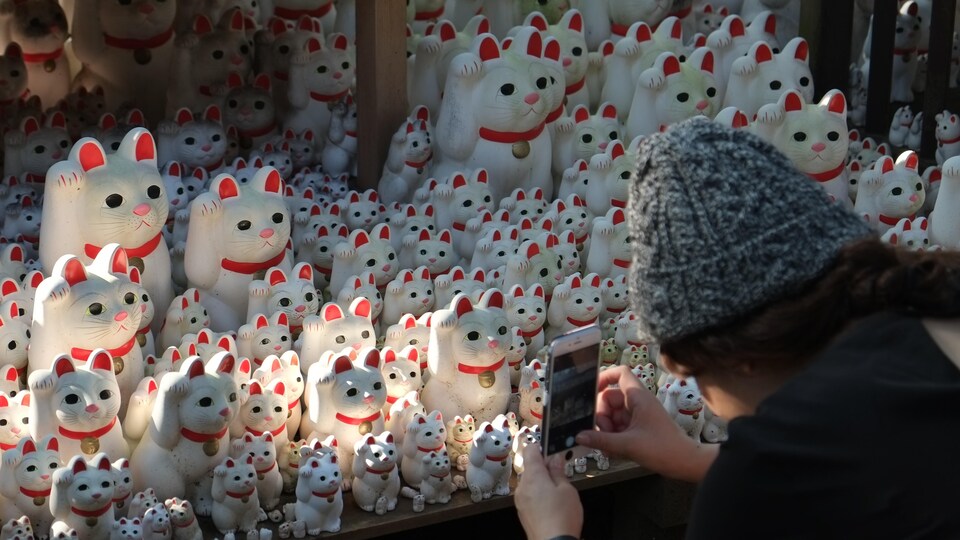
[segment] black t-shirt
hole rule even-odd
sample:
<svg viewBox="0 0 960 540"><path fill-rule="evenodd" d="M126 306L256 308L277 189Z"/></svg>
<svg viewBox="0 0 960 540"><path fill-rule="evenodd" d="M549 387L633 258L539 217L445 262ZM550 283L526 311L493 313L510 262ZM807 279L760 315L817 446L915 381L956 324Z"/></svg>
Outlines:
<svg viewBox="0 0 960 540"><path fill-rule="evenodd" d="M838 339L826 352L759 406L755 415L730 421L728 438L697 492L687 534L689 539L748 538L868 538L960 538L960 371L934 342L919 319L883 313L860 322Z"/></svg>

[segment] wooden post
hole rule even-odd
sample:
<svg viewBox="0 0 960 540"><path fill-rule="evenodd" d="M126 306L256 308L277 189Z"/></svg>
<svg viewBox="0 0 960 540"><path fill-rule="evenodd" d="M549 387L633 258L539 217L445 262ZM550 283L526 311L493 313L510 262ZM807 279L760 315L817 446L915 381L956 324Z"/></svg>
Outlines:
<svg viewBox="0 0 960 540"><path fill-rule="evenodd" d="M402 0L356 0L358 136L358 189L376 189L389 146L392 135L407 114L406 77L406 6Z"/></svg>
<svg viewBox="0 0 960 540"><path fill-rule="evenodd" d="M936 126L935 115L944 110L948 93L955 8L956 0L940 0L933 3L928 51L928 64L927 79L923 105L923 126L921 156L925 158L934 159L936 147L935 132Z"/></svg>
<svg viewBox="0 0 960 540"><path fill-rule="evenodd" d="M866 118L866 127L869 134L887 134L892 117L890 113L891 107L890 102L891 94L894 41L898 8L898 0L875 0L870 48L870 58L869 87Z"/></svg>
<svg viewBox="0 0 960 540"><path fill-rule="evenodd" d="M811 48L811 65L815 83L815 98L817 102L828 90L837 89L847 93L849 81L849 58L851 54L851 43L850 30L853 24L854 0L834 0L830 2L802 2L801 35L807 38Z"/></svg>

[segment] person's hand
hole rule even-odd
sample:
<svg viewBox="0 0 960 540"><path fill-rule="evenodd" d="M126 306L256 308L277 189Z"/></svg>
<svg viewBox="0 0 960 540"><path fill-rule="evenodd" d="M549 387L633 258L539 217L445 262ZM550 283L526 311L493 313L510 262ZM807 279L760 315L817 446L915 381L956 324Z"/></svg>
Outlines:
<svg viewBox="0 0 960 540"><path fill-rule="evenodd" d="M541 455L540 446L536 444L530 444L522 450L524 471L520 478L514 498L520 520L529 540L546 540L559 536L568 535L579 538L583 523L583 511L578 492L570 483L564 473L564 462L560 460L551 460L549 467Z"/></svg>
<svg viewBox="0 0 960 540"><path fill-rule="evenodd" d="M713 445L702 445L687 437L668 415L653 393L643 387L627 367L622 366L601 372L599 379L600 392L598 396L597 413L598 431L583 431L577 437L578 444L603 451L608 454L627 458L660 474L677 479L695 482L701 480L716 456L717 447Z"/></svg>

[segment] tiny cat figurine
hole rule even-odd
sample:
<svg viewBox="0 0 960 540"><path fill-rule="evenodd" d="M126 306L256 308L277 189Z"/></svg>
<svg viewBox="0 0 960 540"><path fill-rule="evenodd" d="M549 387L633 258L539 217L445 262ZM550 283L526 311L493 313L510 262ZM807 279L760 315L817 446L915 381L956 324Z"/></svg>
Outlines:
<svg viewBox="0 0 960 540"><path fill-rule="evenodd" d="M428 377L427 362L429 347L429 339L432 314L426 314L417 319L410 314L401 316L400 323L387 328L386 332L385 346L402 352L407 346L412 346L417 350L420 370L425 381Z"/></svg>
<svg viewBox="0 0 960 540"><path fill-rule="evenodd" d="M164 322L161 328L157 342L158 348L164 350L169 347L179 345L184 335L198 332L204 328L209 327L210 319L208 312L200 302L200 293L196 288L186 289L182 295L176 297L172 300L166 313Z"/></svg>
<svg viewBox="0 0 960 540"><path fill-rule="evenodd" d="M928 218L920 217L912 220L908 218L903 218L898 221L897 224L886 231L881 238L881 240L892 245L904 247L909 250L914 251L923 251L936 248L930 244L928 231L929 225Z"/></svg>
<svg viewBox="0 0 960 540"><path fill-rule="evenodd" d="M849 144L846 123L846 101L843 94L837 90L828 91L818 104L805 104L800 92L788 91L781 96L778 102L762 106L753 125L756 133L782 151L798 169L820 184L831 198L851 208L845 165Z"/></svg>
<svg viewBox="0 0 960 540"><path fill-rule="evenodd" d="M510 227L503 231L496 229L489 231L477 241L471 261L471 265L476 269L493 270L505 266L510 255L514 254L519 244L519 233L516 227Z"/></svg>
<svg viewBox="0 0 960 540"><path fill-rule="evenodd" d="M75 369L73 361L69 356L61 355L55 359L50 370L40 369L31 373L28 383L33 397L30 404L30 431L35 440L55 430L59 434L61 457L69 458L75 455L90 457L100 452L119 458L129 458L130 450L124 438L118 416L121 406L121 394L114 372L114 362L109 353L102 349L94 349L84 366Z"/></svg>
<svg viewBox="0 0 960 540"><path fill-rule="evenodd" d="M433 153L432 134L429 125L429 110L425 107L419 108L421 118L409 118L395 133L391 139L391 144L378 186L378 190L385 204L391 204L395 202L411 202L414 192L426 179L432 163Z"/></svg>
<svg viewBox="0 0 960 540"><path fill-rule="evenodd" d="M465 257L470 256L473 250L471 245L465 241L468 222L477 217L485 210L496 208L488 180L488 172L484 169L478 169L468 178L464 174L456 173L444 183L430 189L431 202L436 210L436 224L439 229L450 229L453 234L454 245L458 253Z"/></svg>
<svg viewBox="0 0 960 540"><path fill-rule="evenodd" d="M657 394L656 369L652 363L648 363L643 365L637 365L631 368L631 372L635 375L642 385L654 394Z"/></svg>
<svg viewBox="0 0 960 540"><path fill-rule="evenodd" d="M131 501L128 517L139 517L143 516L145 512L156 505L160 502L156 496L155 492L152 488L148 488L134 495Z"/></svg>
<svg viewBox="0 0 960 540"><path fill-rule="evenodd" d="M432 310L434 306L434 288L430 270L425 265L413 270L405 269L398 274L397 278L389 283L386 287L383 312L381 316L383 325L393 325L398 323L402 315L409 314L415 317L419 317Z"/></svg>
<svg viewBox="0 0 960 540"><path fill-rule="evenodd" d="M723 101L723 107L735 107L740 110L749 118L753 118L763 105L776 102L785 91L792 90L799 92L805 103L812 102L814 94L813 80L809 67L809 48L806 40L798 37L789 41L779 53L774 53L767 43L760 41L753 44L747 54L733 62Z"/></svg>
<svg viewBox="0 0 960 540"><path fill-rule="evenodd" d="M354 499L358 506L365 511L383 515L388 511L393 511L396 507L400 490L400 481L397 463L400 455L394 443L393 435L386 431L377 436L369 435L356 441L354 448L355 457L352 467L353 482L352 487Z"/></svg>
<svg viewBox="0 0 960 540"><path fill-rule="evenodd" d="M289 129L283 133L284 141L289 145L292 164L295 170L299 170L316 165L320 155L317 148L316 138L312 130L306 129L299 133Z"/></svg>
<svg viewBox="0 0 960 540"><path fill-rule="evenodd" d="M173 527L173 532L172 536L174 540L202 540L203 536L193 508L189 501L174 497L165 501L164 504L170 517L170 521Z"/></svg>
<svg viewBox="0 0 960 540"><path fill-rule="evenodd" d="M446 449L439 452L429 452L421 457L423 476L419 489L427 504L447 504L451 499L451 495L457 488L453 481L451 473L451 461Z"/></svg>
<svg viewBox="0 0 960 540"><path fill-rule="evenodd" d="M334 355L327 366L321 361L312 366L308 375L307 395L309 418L318 432L332 434L340 444L338 455L346 483L354 475L352 446L368 434L382 432L384 427L382 411L387 393L381 372L381 359L379 350L371 347L360 350L355 364L344 354Z"/></svg>
<svg viewBox="0 0 960 540"><path fill-rule="evenodd" d="M600 276L594 273L581 277L579 273L571 275L563 284L556 287L547 312L547 318L553 332L564 333L582 327L597 323L599 317L603 311Z"/></svg>
<svg viewBox="0 0 960 540"><path fill-rule="evenodd" d="M341 289L336 299L336 303L344 309L348 309L352 302L358 298L362 297L370 301L372 310L371 316L373 325L375 329L380 329L380 318L384 305L383 299L376 283L376 276L371 272L364 272L350 280L349 279L345 288Z"/></svg>
<svg viewBox="0 0 960 540"><path fill-rule="evenodd" d="M348 240L349 231L345 224L337 224L330 227L323 225L318 226L313 233L306 234L304 238L298 255L301 260L312 263L314 271L314 285L320 290L328 289L332 275L332 270L337 246ZM335 208L340 208L336 205L331 205Z"/></svg>
<svg viewBox="0 0 960 540"><path fill-rule="evenodd" d="M432 233L437 230L433 204L426 204L419 207L412 204L402 205L399 211L389 217L389 223L391 230L391 241L395 251L400 251L403 239L411 235L415 237L425 229Z"/></svg>
<svg viewBox="0 0 960 540"><path fill-rule="evenodd" d="M270 355L281 355L291 350L293 342L289 328L286 313L278 312L268 318L261 314L255 315L253 321L240 327L238 331L238 355L248 358L253 362L255 368L259 368Z"/></svg>
<svg viewBox="0 0 960 540"><path fill-rule="evenodd" d="M438 276L434 279L435 294L436 298L435 306L447 306L456 294L464 293L469 296L472 300L477 301L481 295L488 288L486 273L482 268L476 268L468 274L459 266L455 266L446 274Z"/></svg>
<svg viewBox="0 0 960 540"><path fill-rule="evenodd" d="M192 30L177 37L169 77L167 100L167 110L182 107L192 110L201 109L219 101L228 89L226 82L231 72L237 72L245 78L251 67L251 47L246 34L244 17L240 9L233 8L224 13L216 26L204 15L198 15L194 21Z"/></svg>
<svg viewBox="0 0 960 540"><path fill-rule="evenodd" d="M494 417L506 411L510 392L510 379L505 357L511 344L509 333L510 326L503 310L503 294L498 290L492 289L484 293L476 305L464 294L456 295L449 308L435 311L432 318L428 362L429 378L422 393L423 404L430 410L438 410L448 418L461 414L470 414L481 420Z"/></svg>
<svg viewBox="0 0 960 540"><path fill-rule="evenodd" d="M382 220L387 209L380 201L377 192L371 189L363 192L352 191L340 202L344 221L351 230L362 229L368 232Z"/></svg>
<svg viewBox="0 0 960 540"><path fill-rule="evenodd" d="M624 209L613 207L603 216L599 216L594 220L591 236L591 247L586 262L586 271L610 278L614 278L626 274L632 262L632 253L629 232L626 222Z"/></svg>
<svg viewBox="0 0 960 540"><path fill-rule="evenodd" d="M421 268L426 270L429 278L433 279L448 272L458 259L458 254L454 248L452 235L450 230L446 229L441 230L439 234L433 235L429 229L421 229L418 235L409 235L404 238L399 258L401 267L406 268L417 268L417 274Z"/></svg>
<svg viewBox="0 0 960 540"><path fill-rule="evenodd" d="M115 477L115 482L116 491L113 498L113 504L118 515L124 515L128 510L133 495L132 491L133 487L128 458L122 458L113 462L112 467Z"/></svg>
<svg viewBox="0 0 960 540"><path fill-rule="evenodd" d="M125 413L125 403L144 375L143 358L137 345L136 335L142 313L138 286L130 281L128 261L125 251L116 244L107 244L89 266L84 266L79 259L71 255L62 256L53 267L50 277L43 280L37 289L29 361L30 371L51 369L54 360L66 352L74 362L87 362L93 349L105 348L121 395L116 397L120 406L120 417Z"/></svg>
<svg viewBox="0 0 960 540"><path fill-rule="evenodd" d="M253 456L237 459L227 458L213 470L213 477L212 495L213 501L212 520L215 526L221 533L246 532L255 531L259 517L263 512L259 507L259 498L257 488L257 476Z"/></svg>
<svg viewBox="0 0 960 540"><path fill-rule="evenodd" d="M520 387L520 405L519 413L523 427L530 427L541 424L543 420L543 409L546 398L546 391L538 381L534 380L524 387Z"/></svg>
<svg viewBox="0 0 960 540"><path fill-rule="evenodd" d="M297 520L305 523L307 534L318 535L324 532L339 532L341 525L340 518L343 508L340 467L336 452L315 453L311 452L299 466L296 487L295 515Z"/></svg>
<svg viewBox="0 0 960 540"><path fill-rule="evenodd" d="M77 80L88 86L95 84L103 86L107 110L117 110L122 104L136 100L144 109L144 113L152 126L160 120L165 111L168 72L174 49L174 31L173 24L177 7L175 3L155 0L143 7L128 4L115 7L106 3L94 4L83 2L80 9L74 11L71 30L73 49L77 58L84 66Z"/></svg>
<svg viewBox="0 0 960 540"><path fill-rule="evenodd" d="M514 393L518 390L518 386L521 375L521 371L528 352L527 345L519 327L513 326L510 332L513 338L509 349L506 358L511 380L511 389Z"/></svg>
<svg viewBox="0 0 960 540"><path fill-rule="evenodd" d="M419 489L421 483L428 474L424 469L423 456L431 454L446 454L446 431L442 416L439 411L434 410L426 415L416 414L407 427L402 448L401 474L404 482L413 487Z"/></svg>
<svg viewBox="0 0 960 540"><path fill-rule="evenodd" d="M164 163L175 160L181 163L190 173L200 168L210 174L222 167L227 146L227 137L221 121L221 109L216 105L209 105L199 117L186 108L178 109L172 117L173 121L166 120L159 122L157 132L158 136L157 147L159 154L159 162ZM189 190L188 177L183 180ZM195 191L193 197L199 194Z"/></svg>
<svg viewBox="0 0 960 540"><path fill-rule="evenodd" d="M195 483L206 477L209 471L226 457L229 444L228 428L236 415L240 404L237 384L232 375L236 362L235 357L226 352L219 352L211 361L207 369L199 358L193 357L184 360L178 372L170 373L162 378L149 424L131 459L131 468L136 489L141 490L151 485L161 499L177 496L197 496Z"/></svg>
<svg viewBox="0 0 960 540"><path fill-rule="evenodd" d="M283 271L289 271L289 262L286 258L286 246L290 237L290 217L283 200L283 181L275 168L265 167L257 172L248 184L241 185L230 175L220 175L211 182L210 191L199 196L191 206L189 231L186 244L185 267L191 285L200 290L202 303L209 309L212 329L216 331L234 330L240 326L248 310L249 301L247 290L257 273L278 265Z"/></svg>
<svg viewBox="0 0 960 540"><path fill-rule="evenodd" d="M283 380L288 412L286 417L287 435L289 440L293 440L301 420L301 398L304 392L304 385L303 375L300 369L300 362L298 354L294 351L287 351L279 357L268 357L263 366L253 373L253 378L258 380L262 387L267 386L275 380ZM277 459L282 466L286 464L285 457L281 456Z"/></svg>
<svg viewBox="0 0 960 540"><path fill-rule="evenodd" d="M517 285L526 288L538 284L543 288L544 298L549 301L556 286L563 282L564 276L561 262L553 249L560 240L554 235L548 233L543 239L543 243L531 240L524 241L518 248L516 254L509 256L503 281L505 287L511 287Z"/></svg>
<svg viewBox="0 0 960 540"><path fill-rule="evenodd" d="M853 210L878 230L881 235L899 222L901 218L913 219L917 211L921 209L925 200L925 192L922 181L918 173L919 157L912 151L908 150L900 155L895 162L891 157L885 156L881 158L868 170L863 172L860 178L856 203Z"/></svg>
<svg viewBox="0 0 960 540"><path fill-rule="evenodd" d="M514 39L518 44L505 52L493 35L482 35L475 40L470 53L459 55L451 62L443 94L445 106L441 108L436 127L439 159L432 174L439 176L448 175L453 172L484 167L497 182L489 187L498 201L516 188L531 189L540 186L548 196L552 195L550 132L544 129L550 109L545 88L549 85L542 37L535 28L525 27ZM490 114L491 110L498 110L508 107L512 114ZM505 85L510 95L497 91ZM527 47L521 47L519 41L525 42Z"/></svg>
<svg viewBox="0 0 960 540"><path fill-rule="evenodd" d="M720 103L714 77L714 55L707 47L696 49L682 65L676 55L668 52L660 54L653 66L642 72L639 76L625 125L628 138L660 132L664 127L691 117L702 115L712 118L719 110Z"/></svg>
<svg viewBox="0 0 960 540"><path fill-rule="evenodd" d="M509 196L501 200L498 206L502 210L509 212L510 220L510 224L517 224L524 218L528 218L534 221L539 221L543 216L548 208L549 204L544 198L543 191L538 188L527 192L518 188L512 192Z"/></svg>
<svg viewBox="0 0 960 540"><path fill-rule="evenodd" d="M319 359L321 354L326 351L338 352L346 347L358 351L365 347L376 346L376 335L371 319L371 303L365 298L361 297L354 300L346 311L333 301L324 305L316 316L311 316L306 319L299 344L302 371L307 372Z"/></svg>
<svg viewBox="0 0 960 540"><path fill-rule="evenodd" d="M346 97L336 103L333 107L326 144L322 148L321 161L325 170L331 174L337 174L348 173L356 175L357 134L357 106L352 95L348 93Z"/></svg>
<svg viewBox="0 0 960 540"><path fill-rule="evenodd" d="M447 422L447 432L446 443L450 458L456 465L458 470L462 471L466 471L476 425L474 418L469 414L463 417L457 416Z"/></svg>
<svg viewBox="0 0 960 540"><path fill-rule="evenodd" d="M71 65L64 48L65 42L70 34L65 13L56 0L28 0L30 1L10 2L4 11L11 16L9 20L8 35L4 37L4 46L9 42L16 42L22 49L26 66L26 75L32 95L38 96L44 107L51 108L68 95L71 78Z"/></svg>
<svg viewBox="0 0 960 540"><path fill-rule="evenodd" d="M479 502L494 495L506 496L510 493L509 481L512 473L512 438L506 417L500 414L491 422L486 421L479 425L473 436L473 441L469 455L469 463L466 473L466 479L472 502Z"/></svg>
<svg viewBox="0 0 960 540"><path fill-rule="evenodd" d="M38 259L38 248L42 207L29 197L22 197L19 204L11 204L6 207L3 226L0 230L0 235L9 239L16 239L24 248L28 259Z"/></svg>
<svg viewBox="0 0 960 540"><path fill-rule="evenodd" d="M623 365L633 368L647 364L650 357L650 344L644 344L638 345L634 344L629 344L621 350L618 362Z"/></svg>
<svg viewBox="0 0 960 540"><path fill-rule="evenodd" d="M596 115L590 115L588 107L581 104L573 108L569 117L562 117L556 121L556 134L553 141L552 164L555 190L556 194L564 171L579 159L589 160L592 156L605 150L612 141L622 139L622 129L617 118L617 109L612 103L606 102L601 104Z"/></svg>
<svg viewBox="0 0 960 540"><path fill-rule="evenodd" d="M370 271L374 273L378 287L382 287L395 278L400 269L397 261L397 257L390 240L391 236L390 227L386 224L377 224L369 234L363 230L353 230L347 239L337 245L335 249L330 279L329 291L340 291L351 276L359 275L362 271Z"/></svg>
<svg viewBox="0 0 960 540"><path fill-rule="evenodd" d="M677 380L666 386L664 404L667 412L687 435L695 441L699 441L705 421L703 398L698 387L693 379Z"/></svg>
<svg viewBox="0 0 960 540"><path fill-rule="evenodd" d="M298 253L303 247L306 239L315 236L319 227L324 226L329 229L343 223L340 206L335 204L326 204L322 205L313 201L318 197L311 186L299 192L289 185L286 189L285 198L294 221L292 239Z"/></svg>
<svg viewBox="0 0 960 540"><path fill-rule="evenodd" d="M281 268L272 268L268 270L263 280L254 280L248 287L250 296L246 319L251 320L255 314L262 314L270 317L276 313L282 313L286 316L291 334L295 337L299 336L306 317L317 313L320 306L320 297L314 285L313 267L308 263L301 262L295 265L289 277Z"/></svg>
<svg viewBox="0 0 960 540"><path fill-rule="evenodd" d="M601 216L607 213L611 207L622 208L626 207L631 176L634 170L632 157L626 153L623 145L618 141L614 141L602 152L595 155L590 159L588 173L595 183L591 183L590 187L584 200L591 214L595 216Z"/></svg>
<svg viewBox="0 0 960 540"><path fill-rule="evenodd" d="M381 352L383 362L381 370L387 389L387 395L383 408L383 412L386 417L395 403L412 392L418 392L423 382L421 372L418 347L409 345L398 351L389 347L384 347ZM398 436L400 444L404 439Z"/></svg>
<svg viewBox="0 0 960 540"><path fill-rule="evenodd" d="M521 475L524 469L523 462L523 450L531 444L540 444L541 440L541 429L539 425L525 426L521 428L515 436L512 445L513 465L514 471L517 475Z"/></svg>
<svg viewBox="0 0 960 540"><path fill-rule="evenodd" d="M905 145L906 138L909 134L914 118L914 114L909 105L904 105L895 111L888 133L888 139L893 146L901 147Z"/></svg>
<svg viewBox="0 0 960 540"><path fill-rule="evenodd" d="M73 529L83 538L109 538L115 519L115 514L112 499L115 491L114 478L109 459L105 453L97 453L90 461L86 461L82 455L75 455L66 465L53 472L53 483L51 491L50 509L55 521L51 528L52 533L66 529Z"/></svg>
<svg viewBox="0 0 960 540"><path fill-rule="evenodd" d="M12 449L5 450L3 454L3 464L0 468L0 492L6 499L0 516L5 520L26 516L37 531L48 531L53 521L49 501L53 479L52 475L62 466L57 437L47 436L37 443L30 437L25 437Z"/></svg>
<svg viewBox="0 0 960 540"><path fill-rule="evenodd" d="M234 458L241 459L252 457L257 479L256 484L261 506L266 512L270 512L279 506L281 493L283 486L283 480L278 464L278 447L271 432L255 434L248 430L242 437L233 441L231 452Z"/></svg>
<svg viewBox="0 0 960 540"><path fill-rule="evenodd" d="M0 529L0 538L7 540L32 540L35 538L33 525L29 517L25 515L18 518L12 518L3 523Z"/></svg>
<svg viewBox="0 0 960 540"><path fill-rule="evenodd" d="M953 114L946 110L938 114L934 117L937 123L936 131L937 147L935 156L938 167L942 167L947 159L960 154L960 116Z"/></svg>
<svg viewBox="0 0 960 540"><path fill-rule="evenodd" d="M47 173L49 189L45 190L41 231L40 260L47 272L51 272L58 259L65 254L82 254L81 259L89 264L107 244L117 243L125 249L127 258L140 272L142 285L157 305L168 306L173 297L169 251L162 233L168 214L168 205L165 185L157 169L157 152L153 136L145 128L134 128L124 138L115 154L107 155L97 140L84 138L77 142L67 159L56 164ZM91 204L109 209L92 215L88 210ZM58 231L51 236L43 232Z"/></svg>
<svg viewBox="0 0 960 540"><path fill-rule="evenodd" d="M142 520L142 526L143 540L168 540L172 535L172 531L170 517L163 504L158 503L145 511Z"/></svg>
<svg viewBox="0 0 960 540"><path fill-rule="evenodd" d="M342 34L328 34L324 43L316 37L309 38L300 50L293 51L290 57L289 83L287 96L290 107L283 127L297 131L310 129L316 134L328 134L333 113L331 107L335 103L347 95L355 80L355 67L352 62L352 51L346 36Z"/></svg>
<svg viewBox="0 0 960 540"><path fill-rule="evenodd" d="M256 75L251 84L246 84L239 73L231 72L227 79L227 85L230 89L223 101L223 125L235 127L240 138L240 149L245 152L258 148L275 137L277 133L276 109L271 93L270 76L264 73Z"/></svg>
<svg viewBox="0 0 960 540"><path fill-rule="evenodd" d="M384 415L385 421L385 430L394 434L397 446L402 446L405 436L406 429L416 414L426 415L427 411L419 400L419 392L415 391L411 391L391 405L388 412Z"/></svg>
<svg viewBox="0 0 960 540"><path fill-rule="evenodd" d="M614 278L603 280L601 287L603 310L601 317L603 319L617 317L627 309L629 305L629 297L627 279L627 275L621 275Z"/></svg>
<svg viewBox="0 0 960 540"><path fill-rule="evenodd" d="M43 192L47 171L56 163L67 158L71 150L71 139L66 127L66 120L63 112L55 111L44 122L33 116L25 116L20 124L4 134L4 176L18 176L19 180L29 184L39 192Z"/></svg>
<svg viewBox="0 0 960 540"><path fill-rule="evenodd" d="M154 406L156 402L158 387L156 380L153 376L147 376L142 379L138 385L137 390L132 394L128 403L128 409L122 421L123 433L130 447L135 448L146 429ZM172 364L167 364L157 376L159 377L172 370ZM177 354L179 361L179 352ZM174 347L173 351L177 351Z"/></svg>

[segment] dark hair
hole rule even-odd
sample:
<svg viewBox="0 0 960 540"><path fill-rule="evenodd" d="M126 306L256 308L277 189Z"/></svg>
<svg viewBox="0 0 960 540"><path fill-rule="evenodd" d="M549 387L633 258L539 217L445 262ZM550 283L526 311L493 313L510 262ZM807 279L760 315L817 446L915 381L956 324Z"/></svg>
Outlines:
<svg viewBox="0 0 960 540"><path fill-rule="evenodd" d="M875 237L851 243L840 251L834 264L820 277L810 282L794 295L777 300L731 322L661 344L661 350L674 363L691 375L708 371L729 369L747 365L763 369L765 365L773 368L797 366L813 358L853 321L883 311L895 311L917 316L938 318L960 316L960 252L912 252L883 243Z"/></svg>

